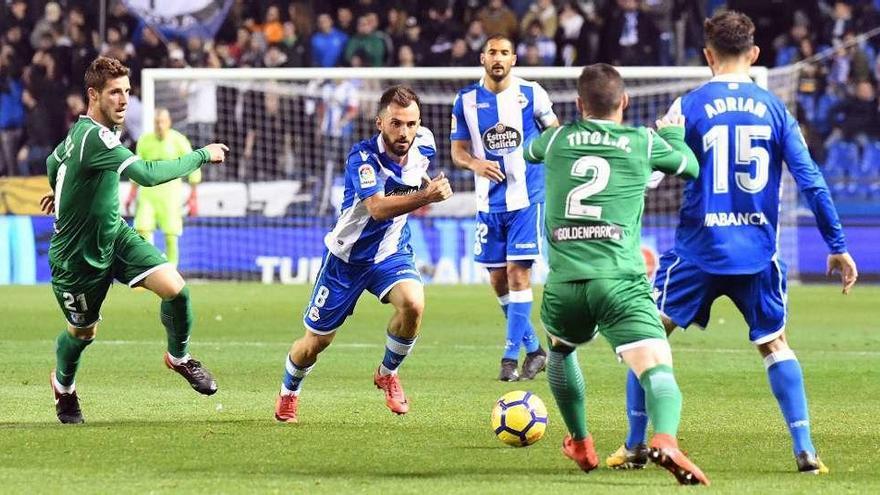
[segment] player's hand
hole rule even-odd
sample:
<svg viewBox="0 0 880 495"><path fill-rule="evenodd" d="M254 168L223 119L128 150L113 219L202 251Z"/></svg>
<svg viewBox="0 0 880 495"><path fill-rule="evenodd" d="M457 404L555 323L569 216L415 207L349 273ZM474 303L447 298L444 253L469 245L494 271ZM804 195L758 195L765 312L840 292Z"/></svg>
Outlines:
<svg viewBox="0 0 880 495"><path fill-rule="evenodd" d="M685 124L685 119L683 115L666 115L660 119L656 120L655 124L658 130L667 127L677 127L684 128Z"/></svg>
<svg viewBox="0 0 880 495"><path fill-rule="evenodd" d="M489 160L475 159L470 163L470 169L479 176L487 178L494 182L499 183L505 180L505 176L502 171L498 162Z"/></svg>
<svg viewBox="0 0 880 495"><path fill-rule="evenodd" d="M47 215L51 215L55 213L54 193L48 193L41 198L40 203L40 208L43 213Z"/></svg>
<svg viewBox="0 0 880 495"><path fill-rule="evenodd" d="M219 143L213 143L208 145L204 147L209 153L209 162L216 164L222 163L225 159L226 153L230 150L225 144Z"/></svg>
<svg viewBox="0 0 880 495"><path fill-rule="evenodd" d="M442 172L435 177L427 182L427 186L423 190L425 195L430 203L443 201L451 197L453 193L449 181Z"/></svg>
<svg viewBox="0 0 880 495"><path fill-rule="evenodd" d="M849 294L850 290L856 282L858 277L858 270L855 262L848 252L836 254L830 254L827 259L827 275L831 276L835 274L840 274L842 285L842 293L845 295Z"/></svg>

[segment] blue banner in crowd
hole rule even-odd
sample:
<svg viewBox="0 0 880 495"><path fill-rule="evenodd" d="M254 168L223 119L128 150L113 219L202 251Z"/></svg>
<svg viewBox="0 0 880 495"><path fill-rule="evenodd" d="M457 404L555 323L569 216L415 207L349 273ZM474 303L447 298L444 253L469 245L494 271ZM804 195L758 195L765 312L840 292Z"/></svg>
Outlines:
<svg viewBox="0 0 880 495"><path fill-rule="evenodd" d="M234 0L123 0L126 7L146 24L159 30L164 36L174 38L186 38L190 37L213 38L223 23Z"/></svg>
<svg viewBox="0 0 880 495"><path fill-rule="evenodd" d="M307 218L229 217L225 218L187 218L180 242L180 271L189 277L235 280L252 280L267 283L310 284L317 274L324 251L323 238L330 226L328 218ZM458 218L411 218L409 222L412 235L411 243L416 254L417 264L427 283L481 283L487 281L486 271L472 263L472 248L474 240L474 220ZM49 282L48 247L52 232L52 218L44 216L8 216L0 216L0 284L28 284ZM846 232L850 249L857 261L863 278L880 277L880 257L872 256L880 231L880 218L847 224ZM798 228L798 260L801 277L818 278L824 275L827 250L814 224L807 223ZM672 227L654 228L646 227L643 231L643 242L647 258L670 247L674 231ZM546 274L546 265L540 262L535 271L535 281L542 282ZM157 232L156 241L159 248L164 249L161 232Z"/></svg>

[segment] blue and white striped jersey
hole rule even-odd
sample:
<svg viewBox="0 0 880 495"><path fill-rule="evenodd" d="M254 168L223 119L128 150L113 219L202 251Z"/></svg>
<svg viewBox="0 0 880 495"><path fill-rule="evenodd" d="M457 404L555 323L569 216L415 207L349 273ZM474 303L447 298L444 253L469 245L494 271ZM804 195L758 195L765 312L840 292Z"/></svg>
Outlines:
<svg viewBox="0 0 880 495"><path fill-rule="evenodd" d="M455 98L451 120L451 140L470 140L473 157L498 161L506 179L498 184L483 177L475 176L477 210L483 212L506 212L519 210L544 201L544 173L543 164L528 163L524 158L524 147L557 119L546 91L537 83L514 77L509 87L497 94L485 88L482 80L461 90Z"/></svg>
<svg viewBox="0 0 880 495"><path fill-rule="evenodd" d="M385 144L380 134L359 142L353 146L347 157L344 182L344 196L340 215L334 227L324 238L325 245L332 254L346 262L354 264L372 264L379 263L395 253L412 252L409 245L410 231L406 221L408 215L401 215L390 220L376 221L371 217L363 201L379 192L387 196L413 193L421 188L422 180L436 152L434 136L428 128L420 127L405 160L400 164L393 161L385 154Z"/></svg>
<svg viewBox="0 0 880 495"><path fill-rule="evenodd" d="M816 217L822 235L831 252L838 253L846 250L845 238L825 180L810 155L796 120L777 97L753 83L746 75L727 74L717 77L673 102L670 114L680 114L685 116L686 141L700 162L700 176L686 185L675 241L675 253L710 273L725 274L752 274L760 271L778 256L779 216L783 163L785 163Z"/></svg>

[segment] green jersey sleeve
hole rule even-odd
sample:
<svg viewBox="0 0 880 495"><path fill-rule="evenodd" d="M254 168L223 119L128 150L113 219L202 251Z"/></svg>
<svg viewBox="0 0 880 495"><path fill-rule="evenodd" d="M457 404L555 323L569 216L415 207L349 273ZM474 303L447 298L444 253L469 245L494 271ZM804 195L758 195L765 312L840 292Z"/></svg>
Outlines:
<svg viewBox="0 0 880 495"><path fill-rule="evenodd" d="M118 171L123 163L135 156L131 151L121 144L118 134L105 127L95 126L87 130L82 143L80 160L87 167L94 170L108 171L112 170Z"/></svg>
<svg viewBox="0 0 880 495"><path fill-rule="evenodd" d="M697 178L699 171L699 167L696 157L684 141L684 129L680 127L665 127L656 132L650 128L646 129L648 145L648 162L651 170L658 170L670 175L679 175L689 179Z"/></svg>
<svg viewBox="0 0 880 495"><path fill-rule="evenodd" d="M550 148L556 136L562 129L561 126L546 129L536 138L529 143L525 150L524 156L527 161L534 163L542 163L545 159Z"/></svg>
<svg viewBox="0 0 880 495"><path fill-rule="evenodd" d="M192 146L188 138L182 134L178 133L178 147L180 155L184 155L193 151ZM199 184L202 180L202 172L200 168L190 173L187 179L190 184Z"/></svg>
<svg viewBox="0 0 880 495"><path fill-rule="evenodd" d="M142 186L150 187L164 183L174 179L186 176L200 168L202 164L207 163L211 157L206 149L199 149L174 160L152 161L144 161L134 154L119 167L120 175L133 181Z"/></svg>

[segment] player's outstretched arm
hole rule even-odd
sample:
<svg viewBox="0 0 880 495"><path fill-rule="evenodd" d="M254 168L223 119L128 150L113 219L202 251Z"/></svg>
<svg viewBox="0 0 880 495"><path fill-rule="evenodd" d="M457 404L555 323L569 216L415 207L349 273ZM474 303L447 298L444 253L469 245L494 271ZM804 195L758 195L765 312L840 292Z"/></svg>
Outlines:
<svg viewBox="0 0 880 495"><path fill-rule="evenodd" d="M213 143L174 160L152 161L145 161L133 155L119 167L119 174L142 186L150 187L164 183L174 179L187 176L205 163L222 163L225 159L225 154L229 149L225 144Z"/></svg>
<svg viewBox="0 0 880 495"><path fill-rule="evenodd" d="M651 129L647 129L648 137L648 162L652 170L658 170L670 175L677 175L691 180L699 176L699 164L693 152L684 140L685 133L684 124L684 117L680 115L668 115L656 121L658 130L655 134Z"/></svg>
<svg viewBox="0 0 880 495"><path fill-rule="evenodd" d="M425 176L425 186L414 194L401 196L385 196L381 193L372 195L363 201L371 217L377 221L384 221L413 211L421 207L431 203L443 201L451 197L453 193L449 181L442 172L432 179Z"/></svg>

